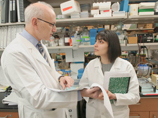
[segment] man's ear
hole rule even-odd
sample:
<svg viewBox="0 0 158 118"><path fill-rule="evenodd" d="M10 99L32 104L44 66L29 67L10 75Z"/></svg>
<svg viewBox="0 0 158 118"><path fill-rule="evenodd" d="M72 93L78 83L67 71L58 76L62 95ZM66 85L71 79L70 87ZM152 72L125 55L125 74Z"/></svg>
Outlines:
<svg viewBox="0 0 158 118"><path fill-rule="evenodd" d="M32 17L32 25L37 31L38 27L38 19L34 17L33 19Z"/></svg>

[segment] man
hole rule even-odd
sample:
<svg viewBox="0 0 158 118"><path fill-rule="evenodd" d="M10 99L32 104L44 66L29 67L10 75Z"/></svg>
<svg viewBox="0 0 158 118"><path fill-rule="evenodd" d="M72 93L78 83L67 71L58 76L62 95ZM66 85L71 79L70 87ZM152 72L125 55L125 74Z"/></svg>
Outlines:
<svg viewBox="0 0 158 118"><path fill-rule="evenodd" d="M74 84L72 78L68 77L64 77L57 73L52 62L48 52L45 46L41 44L41 40L49 40L52 35L56 30L56 26L55 25L56 21L56 17L52 7L45 3L38 2L30 5L25 9L25 22L26 20L25 30L21 34L17 34L16 38L10 43L3 53L1 62L4 73L7 80L9 84L13 89L18 97L18 109L20 118L64 118L66 115L67 108L77 107L76 106L78 100L81 95L87 97L96 98L98 94L98 88L88 89L84 89L80 92L72 91L74 92L66 92L60 93L49 90L48 88L53 88L58 89L62 86L63 90L66 87L70 87Z"/></svg>

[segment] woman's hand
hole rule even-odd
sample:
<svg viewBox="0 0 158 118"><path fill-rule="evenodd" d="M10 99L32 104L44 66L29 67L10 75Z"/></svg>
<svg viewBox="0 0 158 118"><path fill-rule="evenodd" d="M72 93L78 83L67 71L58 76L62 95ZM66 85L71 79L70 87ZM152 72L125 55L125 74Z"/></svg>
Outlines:
<svg viewBox="0 0 158 118"><path fill-rule="evenodd" d="M116 95L107 90L105 90L110 100L113 99L117 100L116 99ZM99 95L98 99L103 100L104 100L103 92L102 91Z"/></svg>

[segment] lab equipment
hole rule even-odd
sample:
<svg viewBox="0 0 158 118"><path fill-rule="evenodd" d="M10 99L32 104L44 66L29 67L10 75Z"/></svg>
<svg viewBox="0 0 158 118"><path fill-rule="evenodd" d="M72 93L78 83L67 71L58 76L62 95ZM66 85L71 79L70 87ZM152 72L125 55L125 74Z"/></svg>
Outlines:
<svg viewBox="0 0 158 118"><path fill-rule="evenodd" d="M84 30L81 35L81 44L84 45L90 45L90 39L88 29L87 27L84 27Z"/></svg>
<svg viewBox="0 0 158 118"><path fill-rule="evenodd" d="M71 0L60 4L60 6L62 14L67 15L69 15L73 13L78 13L82 10L80 10L80 5L77 1L73 0Z"/></svg>
<svg viewBox="0 0 158 118"><path fill-rule="evenodd" d="M129 1L130 0L122 0L120 4L120 11L123 11L128 12L129 6L128 7Z"/></svg>
<svg viewBox="0 0 158 118"><path fill-rule="evenodd" d="M137 79L139 80L139 85L140 85L139 89L140 93L144 95L144 94L151 93L155 93L156 92L156 88L155 84L151 81L150 81L149 77L148 79L144 78L146 79L142 78Z"/></svg>
<svg viewBox="0 0 158 118"><path fill-rule="evenodd" d="M98 32L105 30L104 28L98 28Z"/></svg>
<svg viewBox="0 0 158 118"><path fill-rule="evenodd" d="M150 74L150 69L152 68L146 65L148 64L138 64L140 65L136 68L138 69L137 74L140 76L146 76Z"/></svg>
<svg viewBox="0 0 158 118"><path fill-rule="evenodd" d="M150 80L154 83L155 83L157 90L158 88L158 74L152 74L152 79Z"/></svg>
<svg viewBox="0 0 158 118"><path fill-rule="evenodd" d="M119 2L115 2L117 3L113 3L112 6L112 11L114 12L118 12L120 10L120 6Z"/></svg>
<svg viewBox="0 0 158 118"><path fill-rule="evenodd" d="M77 79L81 79L84 72L84 68L82 68L78 70L78 74Z"/></svg>
<svg viewBox="0 0 158 118"><path fill-rule="evenodd" d="M130 16L137 16L138 14L138 4L131 4L130 6L129 13L130 11Z"/></svg>

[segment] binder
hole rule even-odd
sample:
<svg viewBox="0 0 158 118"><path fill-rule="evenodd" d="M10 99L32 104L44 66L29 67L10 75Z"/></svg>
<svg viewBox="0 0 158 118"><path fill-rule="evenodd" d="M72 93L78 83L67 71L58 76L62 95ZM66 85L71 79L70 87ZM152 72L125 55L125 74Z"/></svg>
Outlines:
<svg viewBox="0 0 158 118"><path fill-rule="evenodd" d="M123 94L128 93L129 86L131 75L130 73L124 71L118 72L112 72L108 71L110 72L105 72L104 75L104 81L103 85L104 89L108 90L112 93L119 93ZM112 100L110 100L111 104L112 104L115 102Z"/></svg>
<svg viewBox="0 0 158 118"><path fill-rule="evenodd" d="M3 29L4 33L3 36L4 34L3 43L3 48L6 48L7 44L7 35L8 27L6 26L4 26L4 31Z"/></svg>
<svg viewBox="0 0 158 118"><path fill-rule="evenodd" d="M24 18L24 1L22 0L17 0L17 10L18 22L24 22L25 21Z"/></svg>
<svg viewBox="0 0 158 118"><path fill-rule="evenodd" d="M4 32L4 27L2 27L0 28L1 32L1 38L0 43L1 41L0 45L1 43L0 48L3 49L3 44Z"/></svg>
<svg viewBox="0 0 158 118"><path fill-rule="evenodd" d="M13 13L13 6L12 8L13 3L12 2L14 1L10 0L9 1L9 22L13 22L12 19L13 15L12 11Z"/></svg>
<svg viewBox="0 0 158 118"><path fill-rule="evenodd" d="M28 6L30 3L28 0L16 0L17 8L17 21L20 22L24 22L25 21L24 16L24 8Z"/></svg>
<svg viewBox="0 0 158 118"><path fill-rule="evenodd" d="M2 0L1 3L1 23L8 23L9 21L8 22L9 16L9 0Z"/></svg>
<svg viewBox="0 0 158 118"><path fill-rule="evenodd" d="M104 75L104 85L103 85L106 90L108 90L112 93L121 93L123 94L128 93L129 84L130 82L131 74L127 72L122 71L120 72L112 72L108 71L110 72L105 72Z"/></svg>
<svg viewBox="0 0 158 118"><path fill-rule="evenodd" d="M111 77L110 79L109 86L108 90L113 93L120 93L125 94L123 93L128 93L129 84L130 80L130 77Z"/></svg>
<svg viewBox="0 0 158 118"><path fill-rule="evenodd" d="M8 30L7 35L8 36L7 39L7 44L8 46L11 41L11 35L10 37L11 31L11 26L8 26Z"/></svg>
<svg viewBox="0 0 158 118"><path fill-rule="evenodd" d="M12 20L13 22L17 22L17 7L16 0L13 0L12 3L13 8L12 17L13 15Z"/></svg>
<svg viewBox="0 0 158 118"><path fill-rule="evenodd" d="M0 27L0 48L1 50L1 46L2 36L2 27Z"/></svg>
<svg viewBox="0 0 158 118"><path fill-rule="evenodd" d="M0 25L1 23L1 0L0 1Z"/></svg>

